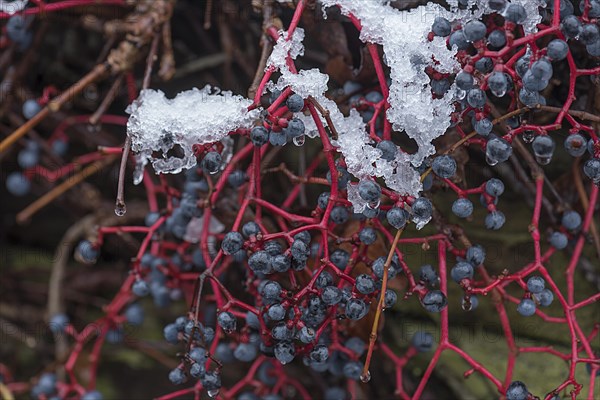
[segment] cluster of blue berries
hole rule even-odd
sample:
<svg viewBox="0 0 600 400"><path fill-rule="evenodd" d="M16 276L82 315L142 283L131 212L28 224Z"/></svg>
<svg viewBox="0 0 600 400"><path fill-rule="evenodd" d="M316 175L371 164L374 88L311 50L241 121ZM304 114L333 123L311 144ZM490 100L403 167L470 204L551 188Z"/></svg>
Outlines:
<svg viewBox="0 0 600 400"><path fill-rule="evenodd" d="M517 312L524 316L531 316L535 313L537 305L544 307L550 306L554 299L554 295L552 291L545 287L545 280L539 276L533 276L528 279L526 284L528 293L526 295L517 306Z"/></svg>
<svg viewBox="0 0 600 400"><path fill-rule="evenodd" d="M599 3L592 0L586 17L575 16L573 3L568 0L561 0L560 19L560 35L548 31L553 38L546 43L544 48L534 50L525 42L517 50L522 50L520 57L509 64L508 56L514 53L506 51L518 34L518 27L529 19L524 6L503 0L491 0L487 3L494 14L479 20L471 20L461 25L454 24L442 17L436 17L431 29L431 36L448 37L448 46L458 49L463 69L453 77L460 110L455 121L460 122L465 116L470 118L473 130L487 141L485 148L487 162L492 166L508 160L512 153L511 143L513 139L512 130L519 133L526 143L530 143L536 160L543 166L551 161L556 146L553 138L544 131L521 128L521 115L516 115L506 120L509 131L508 135L501 137L494 133L494 124L490 117L488 92L496 98L502 98L507 94L518 99L523 106L534 107L548 103L543 91L548 87L554 71L554 66L569 57L573 40L582 43L590 57L600 57L600 29L595 21L587 19L598 12ZM600 181L600 162L596 137L586 138L587 132L579 131L575 125L564 145L569 154L575 157L584 156L586 144L592 158L584 162L584 174L599 185ZM443 95L452 87L451 76L432 72L431 86L434 95ZM554 2L547 0L545 22L551 22ZM464 215L469 213L468 203L462 201L457 204L457 211ZM489 226L501 225L502 218L498 215L490 217ZM584 12L584 2L580 2L580 12Z"/></svg>
<svg viewBox="0 0 600 400"><path fill-rule="evenodd" d="M300 95L293 93L285 100L285 105L281 105L286 110L276 110L275 113L280 113L281 111L288 112L290 118L272 118L270 126L266 121L250 130L250 139L255 146L262 146L268 143L274 146L283 146L292 141L297 146L302 146L305 141L305 125L301 119L293 117L293 113L301 112L305 106L305 101ZM270 94L270 102L273 103L282 96L281 91L275 90Z"/></svg>

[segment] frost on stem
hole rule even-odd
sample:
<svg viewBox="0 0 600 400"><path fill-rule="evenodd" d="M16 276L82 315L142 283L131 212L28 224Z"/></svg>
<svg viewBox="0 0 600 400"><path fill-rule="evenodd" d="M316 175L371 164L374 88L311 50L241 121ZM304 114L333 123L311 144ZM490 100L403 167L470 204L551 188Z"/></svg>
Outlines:
<svg viewBox="0 0 600 400"><path fill-rule="evenodd" d="M248 107L253 101L227 91L221 91L208 85L201 89L194 89L181 92L174 99L167 99L161 90L143 90L138 98L126 110L130 115L127 125L127 133L132 139L132 149L144 162L151 162L157 173L178 173L197 164L192 148L193 144L206 144L223 140L230 132L240 128L249 127L258 116L259 110L248 111Z"/></svg>
<svg viewBox="0 0 600 400"><path fill-rule="evenodd" d="M416 196L422 188L418 172L410 167L411 156L400 151L396 152L395 158L388 160L384 158L381 150L375 148L375 144L369 136L363 119L356 110L351 109L348 116L344 116L335 102L327 98L325 94L329 77L322 73L318 69L302 70L295 74L289 69L286 60L288 52L291 60L304 53L304 48L302 42L304 38L304 32L301 28L297 28L291 38L287 40L287 31L281 31L279 40L275 46L267 64L267 68L276 68L281 72L281 76L277 82L269 85L271 89L283 90L288 87L304 98L311 96L329 112L330 119L339 135L338 139L332 142L343 155L350 173L361 180L367 177L383 177L388 188L404 195ZM314 119L300 114L296 115L305 123L307 136L315 138L318 134ZM360 212L366 205L365 201L353 196L349 199L353 204L355 212ZM327 123L323 116L319 116L321 122L325 127Z"/></svg>
<svg viewBox="0 0 600 400"><path fill-rule="evenodd" d="M0 1L0 11L12 15L16 13L25 9L29 2L29 0L4 0Z"/></svg>

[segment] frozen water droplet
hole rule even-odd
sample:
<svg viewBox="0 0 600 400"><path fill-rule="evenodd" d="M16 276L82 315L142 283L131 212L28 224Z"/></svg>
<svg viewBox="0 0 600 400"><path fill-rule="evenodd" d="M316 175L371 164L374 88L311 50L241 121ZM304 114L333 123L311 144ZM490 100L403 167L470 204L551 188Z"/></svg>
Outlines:
<svg viewBox="0 0 600 400"><path fill-rule="evenodd" d="M233 329L223 329L224 333L229 334L231 334L233 331Z"/></svg>
<svg viewBox="0 0 600 400"><path fill-rule="evenodd" d="M115 214L120 217L126 214L126 206L124 203L118 202L115 205Z"/></svg>
<svg viewBox="0 0 600 400"><path fill-rule="evenodd" d="M531 143L533 140L535 136L535 132L533 131L524 131L521 136L523 141L526 143Z"/></svg>
<svg viewBox="0 0 600 400"><path fill-rule="evenodd" d="M413 222L415 223L417 231L423 228L431 219L431 217L427 218L423 218L413 217Z"/></svg>
<svg viewBox="0 0 600 400"><path fill-rule="evenodd" d="M230 137L228 136L221 140L221 143L223 143L223 148L221 152L223 163L225 165L229 163L233 156L234 146L234 140Z"/></svg>
<svg viewBox="0 0 600 400"><path fill-rule="evenodd" d="M209 397L213 398L217 396L219 393L219 389L214 389L212 390L208 390L207 393L209 396Z"/></svg>
<svg viewBox="0 0 600 400"><path fill-rule="evenodd" d="M138 185L143 181L144 173L144 167L141 163L137 163L134 170L133 175L133 181L134 185Z"/></svg>
<svg viewBox="0 0 600 400"><path fill-rule="evenodd" d="M214 175L218 173L219 171L219 169L215 169L217 170L209 171L209 173L210 175Z"/></svg>
<svg viewBox="0 0 600 400"><path fill-rule="evenodd" d="M366 373L361 374L360 378L361 382L366 383L368 383L370 381L371 377L371 375L369 371L364 372Z"/></svg>
<svg viewBox="0 0 600 400"><path fill-rule="evenodd" d="M294 145L298 146L302 146L305 142L305 135L301 135L293 138L292 140L294 144Z"/></svg>
<svg viewBox="0 0 600 400"><path fill-rule="evenodd" d="M467 93L465 90L459 89L457 88L455 95L455 97L459 100L461 100L465 98Z"/></svg>
<svg viewBox="0 0 600 400"><path fill-rule="evenodd" d="M286 365L288 362L285 360L279 360L279 361L282 365Z"/></svg>

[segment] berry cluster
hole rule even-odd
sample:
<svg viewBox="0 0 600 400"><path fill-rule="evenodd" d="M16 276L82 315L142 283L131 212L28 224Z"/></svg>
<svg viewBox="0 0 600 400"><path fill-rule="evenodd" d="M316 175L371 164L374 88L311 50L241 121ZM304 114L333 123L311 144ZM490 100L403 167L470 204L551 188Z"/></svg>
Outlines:
<svg viewBox="0 0 600 400"><path fill-rule="evenodd" d="M449 74L427 66L432 97L453 97L452 130L459 136L449 147L438 145L437 153L412 170L420 174L423 190L418 197L389 189L378 176L354 177L344 157L335 151L339 135L327 109L312 96L303 97L290 88L265 90L275 71L267 68L250 109L264 107L252 127L237 129L222 141L193 146L198 165L173 178L137 171L144 185L149 211L140 225L102 226L76 246L75 258L83 264L95 264L101 257L106 236L127 233L143 238L128 275L102 317L78 331L63 312L49 317L51 332L69 337L74 346L65 364L66 379L62 382L52 373L41 374L30 389L34 399L75 398L99 400L103 395L82 383L73 371L88 341L94 341L92 375L96 375L103 342L118 343L125 340L125 325L144 326L143 298L150 296L157 309L183 302L190 310L163 327L163 335L177 359L177 367L165 372L172 384L182 386L158 398L166 400L205 392L211 397L244 399L322 398L331 399L360 398L360 387L380 371L372 361L373 354L395 369L394 394L405 399L422 397L443 351L451 350L469 365L464 377L478 372L507 400L534 399L524 383L512 379L518 354L544 352L570 363L570 372L562 382L547 382L546 399L557 399L562 391L576 398L585 388L575 377L576 366L584 362L590 369L588 398L594 397L594 383L600 364L593 345L600 327L585 333L574 312L600 301L599 294L575 302L574 273L593 223L600 182L600 140L594 127L583 123L589 115L572 109L576 96L576 80L600 75L600 66L578 65L574 52L600 58L599 1L582 0L579 13L569 0L549 2L535 32L526 27L531 17L521 4L500 0L477 3L491 13L462 22L436 17L427 40L447 38L447 47L454 50L461 69ZM504 228L509 212L498 201L510 185L498 177L489 177L471 188L460 175L465 163L455 154L463 150L480 154L491 168L518 156L526 160L533 176L533 210L529 227L535 259L524 265L509 266L499 275L487 272L485 246L471 243L465 228L482 206L486 214L480 224L492 232ZM510 352L504 377L498 377L455 342L449 331L450 310L454 305L474 314L484 301L494 304ZM370 148L377 150L383 160L391 161L407 150L386 119L388 85L383 61L371 43L373 68L378 72L377 88L349 80L337 91L341 102L359 113L370 130ZM544 211L544 166L552 161L563 124L568 125L564 148L569 155L580 159L589 187L580 195L587 204L581 212L563 203L560 210ZM569 326L571 350L565 353L549 347L517 346L508 314ZM418 302L425 316L439 320L439 334L420 329L405 344L382 341L385 310L398 309L412 300ZM28 140L16 157L22 172L11 172L5 186L14 197L29 194L32 176L48 174L40 164L41 147ZM271 155L291 149L291 154L310 151L310 144L318 149L310 163L297 175L286 163L270 168ZM25 49L31 40L25 16L11 16L6 28L9 39ZM122 151L113 147L82 156L51 175L58 179L81 165L95 163ZM404 367L424 352L433 352L429 365L412 385L405 384ZM569 264L557 273L567 276L567 288L560 288L548 261L562 250L571 251ZM413 265L402 249L414 245L437 260L431 264ZM48 141L54 153L67 153L66 125L60 125ZM48 93L39 100L26 100L22 113L29 120L48 103ZM286 37L291 38L309 2L298 0ZM558 102L555 71L568 76L566 98ZM444 216L435 196L450 191L450 213ZM316 396L308 371L323 378L327 389ZM280 193L268 181L281 174L290 184ZM124 126L124 118L103 114L99 121ZM281 38L275 27L266 30L274 44ZM562 310L559 318L544 312L552 307ZM361 30L361 23L351 14L348 20ZM561 223L545 223L544 212ZM542 228L549 230L547 240L542 240ZM355 203L366 205L357 213ZM471 7L460 0L460 8Z"/></svg>

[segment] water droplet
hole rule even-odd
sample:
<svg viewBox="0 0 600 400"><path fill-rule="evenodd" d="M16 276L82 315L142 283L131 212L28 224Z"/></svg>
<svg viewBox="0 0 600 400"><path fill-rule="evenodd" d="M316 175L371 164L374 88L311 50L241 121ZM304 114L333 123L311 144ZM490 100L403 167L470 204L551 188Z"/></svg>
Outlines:
<svg viewBox="0 0 600 400"><path fill-rule="evenodd" d="M524 143L531 143L535 137L535 132L533 131L524 131L521 136Z"/></svg>
<svg viewBox="0 0 600 400"><path fill-rule="evenodd" d="M486 161L490 166L494 166L498 164L498 160L494 158L489 156L490 155L486 155Z"/></svg>
<svg viewBox="0 0 600 400"><path fill-rule="evenodd" d="M126 205L123 203L118 202L115 206L115 214L120 217L126 214Z"/></svg>
<svg viewBox="0 0 600 400"><path fill-rule="evenodd" d="M466 91L461 89L457 89L455 95L455 97L459 100L461 100L465 98L467 93Z"/></svg>
<svg viewBox="0 0 600 400"><path fill-rule="evenodd" d="M551 156L541 156L535 155L535 158L538 164L542 165L546 165L549 164L552 158Z"/></svg>
<svg viewBox="0 0 600 400"><path fill-rule="evenodd" d="M464 311L471 311L472 307L472 305L471 301L466 299L467 298L463 298L461 306Z"/></svg>
<svg viewBox="0 0 600 400"><path fill-rule="evenodd" d="M293 138L292 140L294 144L294 145L298 146L302 146L305 142L305 135L301 135Z"/></svg>
<svg viewBox="0 0 600 400"><path fill-rule="evenodd" d="M423 228L431 219L431 217L427 218L414 218L413 216L413 221L415 224L417 230L419 230Z"/></svg>
<svg viewBox="0 0 600 400"><path fill-rule="evenodd" d="M214 175L218 173L219 171L219 169L214 170L210 171L209 172L210 175Z"/></svg>
<svg viewBox="0 0 600 400"><path fill-rule="evenodd" d="M138 163L135 167L133 174L133 183L134 185L138 185L143 181L144 173L144 168L143 164Z"/></svg>
<svg viewBox="0 0 600 400"><path fill-rule="evenodd" d="M364 372L366 373L361 374L360 378L361 382L366 383L368 383L370 381L371 377L371 375L369 371Z"/></svg>
<svg viewBox="0 0 600 400"><path fill-rule="evenodd" d="M212 390L208 390L207 393L209 396L209 397L213 398L217 396L219 393L219 389L214 389Z"/></svg>
<svg viewBox="0 0 600 400"><path fill-rule="evenodd" d="M380 205L380 200L375 201L377 202L371 202L366 204L366 207L373 210L378 209Z"/></svg>
<svg viewBox="0 0 600 400"><path fill-rule="evenodd" d="M86 129L89 133L93 133L93 134L97 133L101 131L101 124L97 123L99 124L86 124Z"/></svg>
<svg viewBox="0 0 600 400"><path fill-rule="evenodd" d="M493 96L499 97L503 97L506 93L508 91L504 90L491 90L491 92L495 95Z"/></svg>
<svg viewBox="0 0 600 400"><path fill-rule="evenodd" d="M233 329L224 329L224 333L229 334L231 334L233 331Z"/></svg>

